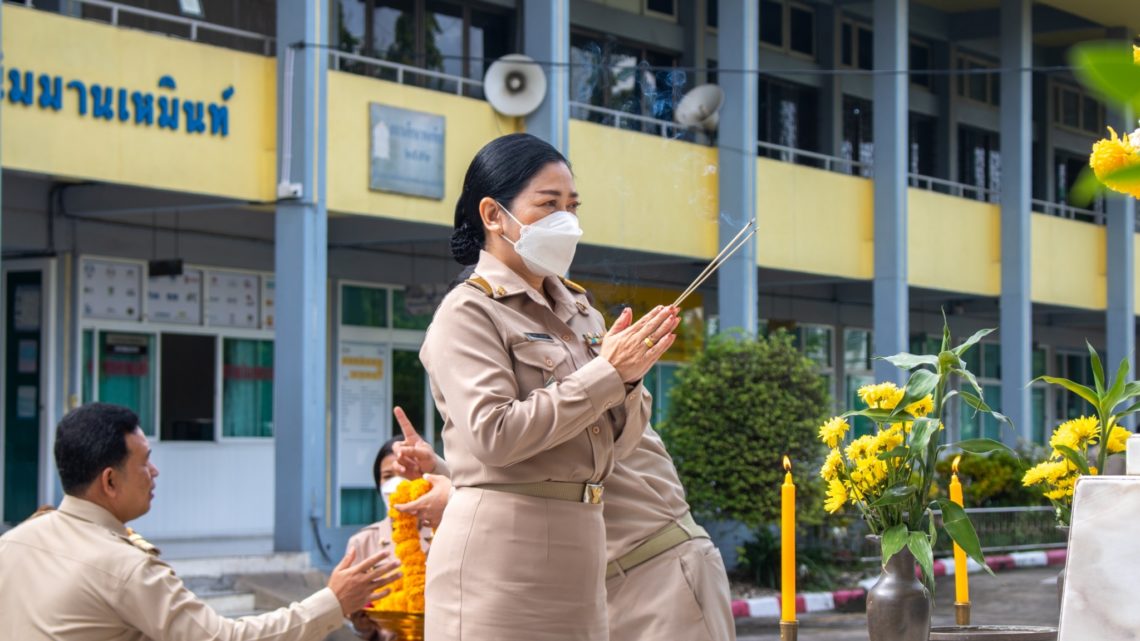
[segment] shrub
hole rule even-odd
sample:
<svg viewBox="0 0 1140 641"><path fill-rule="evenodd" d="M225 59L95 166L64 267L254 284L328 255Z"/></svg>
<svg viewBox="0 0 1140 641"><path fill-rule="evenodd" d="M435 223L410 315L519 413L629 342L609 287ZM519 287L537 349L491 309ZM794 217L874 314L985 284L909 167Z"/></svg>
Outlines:
<svg viewBox="0 0 1140 641"><path fill-rule="evenodd" d="M966 507L996 507L1041 505L1046 504L1039 492L1023 486L1022 478L1027 465L1032 465L1041 457L1041 453L1030 449L1023 449L1016 457L1008 451L997 450L985 456L964 454L959 465L959 477L963 486L964 503ZM941 497L949 486L953 456L948 456L936 464L936 480L933 486Z"/></svg>
<svg viewBox="0 0 1140 641"><path fill-rule="evenodd" d="M704 351L678 373L670 397L670 411L659 429L673 457L695 515L702 519L739 521L755 531L763 524L780 522L780 487L784 480L783 455L791 456L797 489L797 516L801 525L820 522L822 484L817 472L823 450L816 433L832 403L814 364L794 347L787 332L780 331L766 338L719 336L712 339Z"/></svg>

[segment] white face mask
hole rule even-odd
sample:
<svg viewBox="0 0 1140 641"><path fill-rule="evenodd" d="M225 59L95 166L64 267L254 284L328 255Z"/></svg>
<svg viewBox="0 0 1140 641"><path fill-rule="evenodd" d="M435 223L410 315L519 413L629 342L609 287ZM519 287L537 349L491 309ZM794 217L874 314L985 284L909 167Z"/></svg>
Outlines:
<svg viewBox="0 0 1140 641"><path fill-rule="evenodd" d="M387 511L391 508L390 497L396 490L400 483L407 479L399 476L394 476L383 482L380 488L380 492L384 505L385 515L387 515Z"/></svg>
<svg viewBox="0 0 1140 641"><path fill-rule="evenodd" d="M577 216L567 211L556 211L529 225L524 225L499 203L503 211L520 225L519 241L512 241L504 235L502 237L513 246L516 252L523 260L526 267L538 276L548 276L561 277L567 273L574 258L578 241L582 235Z"/></svg>

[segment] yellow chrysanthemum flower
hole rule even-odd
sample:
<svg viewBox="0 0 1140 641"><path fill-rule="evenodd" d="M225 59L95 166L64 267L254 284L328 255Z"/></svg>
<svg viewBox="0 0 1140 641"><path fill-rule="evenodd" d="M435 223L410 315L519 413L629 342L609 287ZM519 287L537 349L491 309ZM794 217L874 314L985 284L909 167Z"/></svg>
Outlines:
<svg viewBox="0 0 1140 641"><path fill-rule="evenodd" d="M828 485L827 496L824 506L826 511L830 513L834 513L839 511L847 501L848 495L843 483L837 480L831 480Z"/></svg>
<svg viewBox="0 0 1140 641"><path fill-rule="evenodd" d="M891 382L886 382L877 384L862 386L857 392L863 402L871 409L894 409L897 405L904 395L904 391Z"/></svg>
<svg viewBox="0 0 1140 641"><path fill-rule="evenodd" d="M1133 57L1134 63L1140 65L1140 46L1133 45Z"/></svg>
<svg viewBox="0 0 1140 641"><path fill-rule="evenodd" d="M875 447L875 437L871 435L864 435L852 441L845 450L846 455L849 460L857 465L862 461L877 454Z"/></svg>
<svg viewBox="0 0 1140 641"><path fill-rule="evenodd" d="M835 449L844 438L850 427L847 421L839 417L834 417L822 425L819 430L819 438L830 448Z"/></svg>
<svg viewBox="0 0 1140 641"><path fill-rule="evenodd" d="M820 474L823 479L829 481L838 479L840 470L844 465L840 452L836 449L831 449L820 470Z"/></svg>
<svg viewBox="0 0 1140 641"><path fill-rule="evenodd" d="M928 395L923 398L909 405L904 409L915 418L923 418L930 414L933 410L933 401L931 395Z"/></svg>
<svg viewBox="0 0 1140 641"><path fill-rule="evenodd" d="M877 450L884 451L889 451L903 445L905 438L903 434L903 426L900 424L895 424L880 431L875 439L875 444Z"/></svg>
<svg viewBox="0 0 1140 641"><path fill-rule="evenodd" d="M1114 425L1110 430L1107 445L1109 454L1119 453L1125 451L1127 439L1131 436L1131 432L1127 429L1118 425Z"/></svg>
<svg viewBox="0 0 1140 641"><path fill-rule="evenodd" d="M1068 474L1068 467L1064 461L1047 460L1027 470L1023 477L1023 486L1029 487L1044 482L1054 482L1060 477Z"/></svg>
<svg viewBox="0 0 1140 641"><path fill-rule="evenodd" d="M1097 178L1110 189L1140 198L1140 183L1124 183L1114 180L1105 180L1106 176L1118 170L1140 164L1140 151L1133 146L1128 136L1121 137L1109 126L1111 137L1095 142L1090 158L1089 164Z"/></svg>

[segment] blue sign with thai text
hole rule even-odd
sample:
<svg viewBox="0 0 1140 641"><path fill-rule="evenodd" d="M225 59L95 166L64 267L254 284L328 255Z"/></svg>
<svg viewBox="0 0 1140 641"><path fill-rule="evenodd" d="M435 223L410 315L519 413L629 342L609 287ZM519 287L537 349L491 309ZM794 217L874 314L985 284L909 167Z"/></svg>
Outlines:
<svg viewBox="0 0 1140 641"><path fill-rule="evenodd" d="M226 103L234 96L234 88L230 86L223 90L217 103L207 103L174 96L177 86L173 76L163 75L157 83L160 92L154 93L94 83L90 84L78 79L65 80L62 76L12 68L7 70L8 86L6 92L0 77L0 101L6 96L10 105L58 112L66 108L74 108L79 116L99 120L150 127L175 131L182 130L189 134L211 135L226 138L229 133L229 111Z"/></svg>

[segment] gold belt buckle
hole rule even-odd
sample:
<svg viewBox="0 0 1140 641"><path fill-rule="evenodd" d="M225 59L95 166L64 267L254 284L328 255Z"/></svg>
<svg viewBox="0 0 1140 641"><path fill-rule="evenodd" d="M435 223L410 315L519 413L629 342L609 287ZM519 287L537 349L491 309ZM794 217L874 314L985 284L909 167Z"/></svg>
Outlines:
<svg viewBox="0 0 1140 641"><path fill-rule="evenodd" d="M590 504L601 504L604 491L604 487L603 483L586 483L582 499L582 502Z"/></svg>

